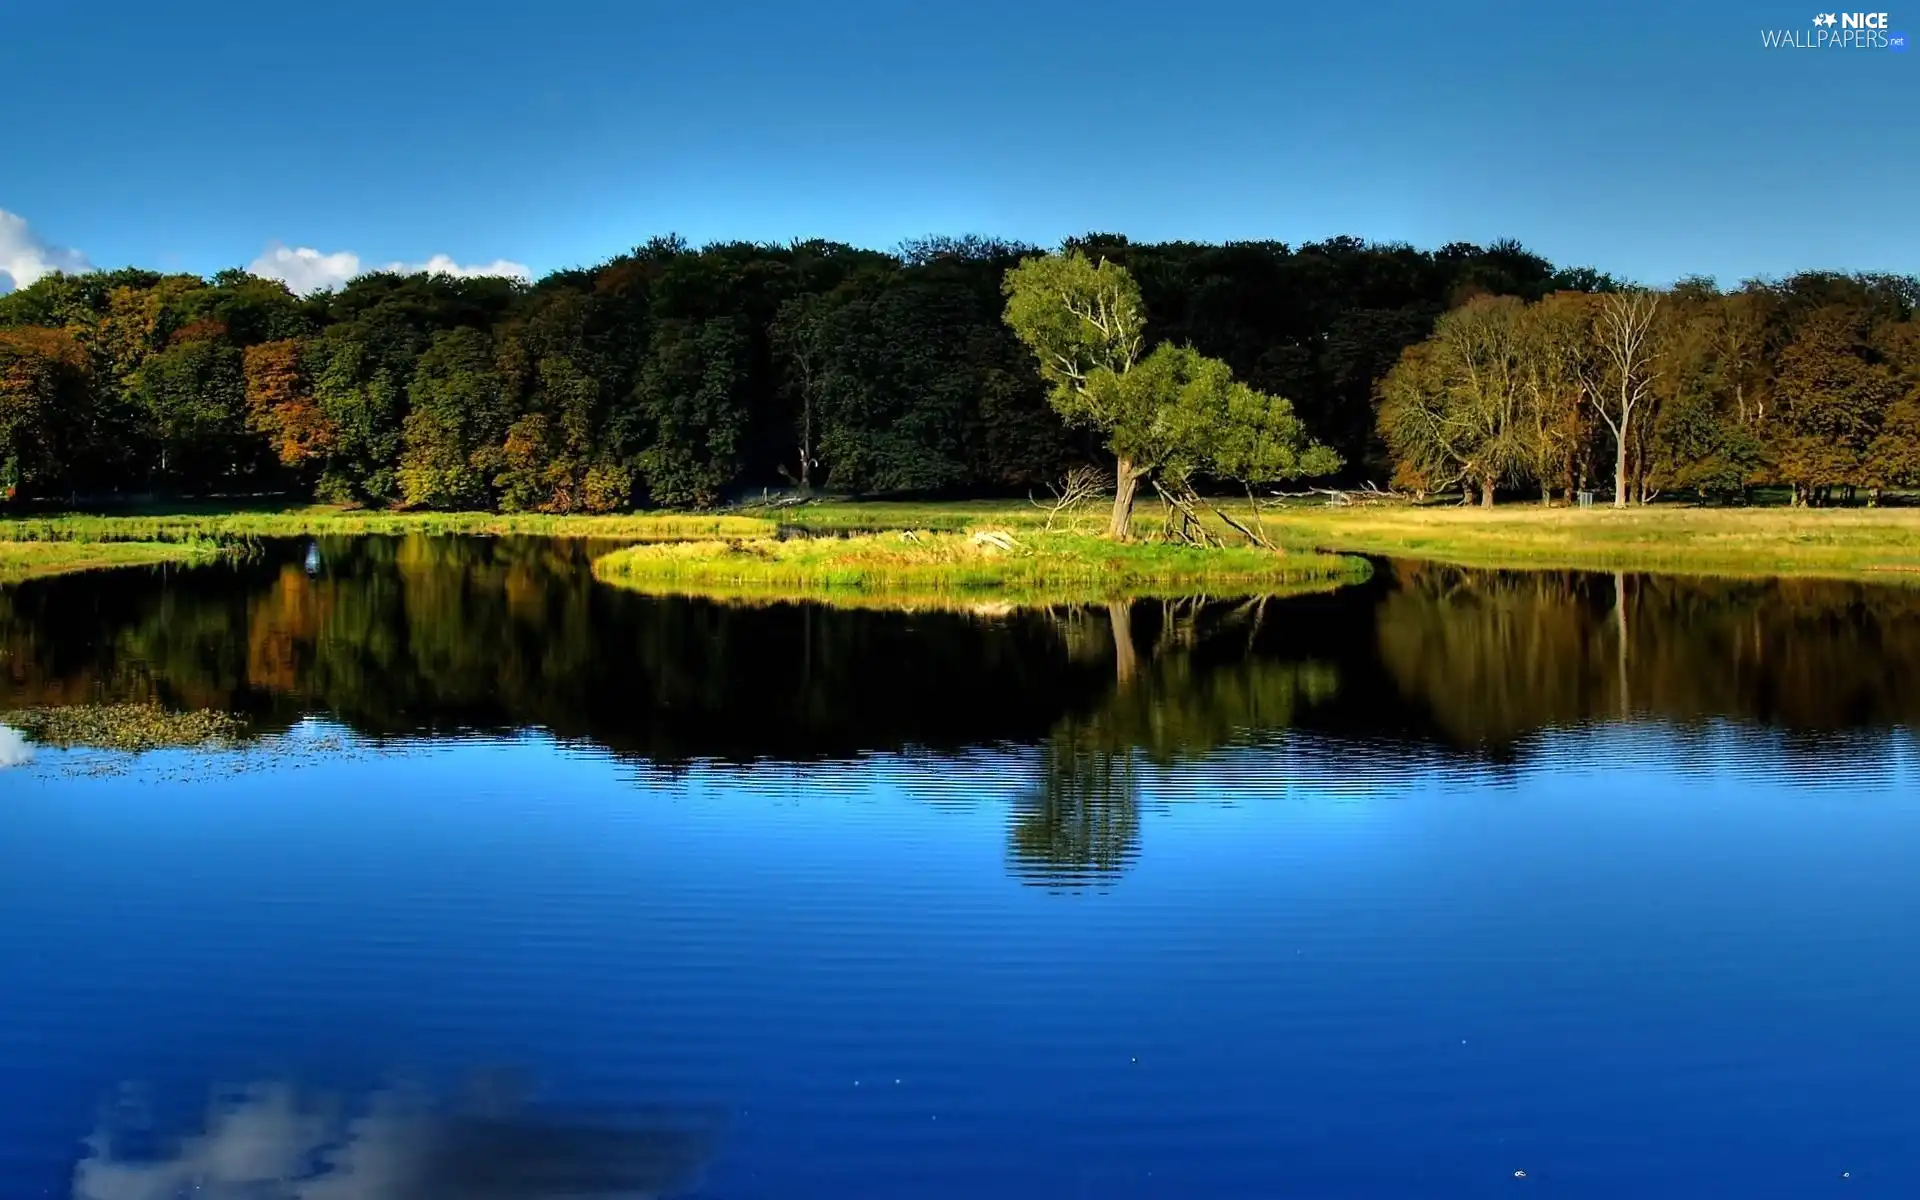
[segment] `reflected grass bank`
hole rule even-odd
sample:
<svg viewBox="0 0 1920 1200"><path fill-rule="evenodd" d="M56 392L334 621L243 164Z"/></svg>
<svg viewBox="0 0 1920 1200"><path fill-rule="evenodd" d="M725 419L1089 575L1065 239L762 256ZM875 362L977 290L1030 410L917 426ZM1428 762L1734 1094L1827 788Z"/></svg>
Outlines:
<svg viewBox="0 0 1920 1200"><path fill-rule="evenodd" d="M913 608L965 608L983 601L1030 606L1088 603L1139 596L1297 591L1363 581L1371 570L1363 559L1310 553L1277 553L1251 548L1206 548L1158 544L1118 544L1083 535L1037 532L978 531L972 534L906 530L894 533L782 540L708 541L642 545L615 551L596 560L592 569L599 580L650 595L690 595L739 602L803 599L862 607Z"/></svg>

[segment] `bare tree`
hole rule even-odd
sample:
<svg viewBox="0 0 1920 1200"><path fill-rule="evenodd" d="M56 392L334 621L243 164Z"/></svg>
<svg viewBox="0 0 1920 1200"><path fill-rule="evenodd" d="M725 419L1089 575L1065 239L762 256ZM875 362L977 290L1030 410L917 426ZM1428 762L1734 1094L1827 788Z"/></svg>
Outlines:
<svg viewBox="0 0 1920 1200"><path fill-rule="evenodd" d="M1047 485L1054 499L1045 501L1029 497L1030 502L1047 513L1043 531L1051 532L1057 520L1065 516L1071 519L1090 501L1105 494L1111 481L1110 476L1098 467L1083 465L1072 468L1061 483Z"/></svg>
<svg viewBox="0 0 1920 1200"><path fill-rule="evenodd" d="M1614 508L1625 508L1630 498L1629 452L1635 433L1635 420L1650 418L1658 360L1655 344L1655 320L1660 308L1660 294L1645 289L1608 293L1600 299L1595 324L1595 335L1599 350L1599 363L1605 374L1604 386L1594 388L1596 410L1615 437L1616 449Z"/></svg>

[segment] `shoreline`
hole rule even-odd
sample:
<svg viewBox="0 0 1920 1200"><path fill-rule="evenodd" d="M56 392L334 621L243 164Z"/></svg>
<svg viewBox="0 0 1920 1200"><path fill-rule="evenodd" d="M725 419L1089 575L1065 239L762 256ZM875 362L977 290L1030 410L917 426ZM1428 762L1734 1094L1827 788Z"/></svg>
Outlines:
<svg viewBox="0 0 1920 1200"><path fill-rule="evenodd" d="M1333 508L1311 503L1262 506L1258 520L1288 565L1275 569L1266 552L1243 547L1201 548L1139 540L1119 546L1094 536L1105 516L1099 504L1053 517L1027 501L859 502L824 500L786 507L709 513L649 512L605 516L365 511L312 506L273 512L141 515L78 514L0 518L0 583L113 567L206 562L225 550L265 537L425 534L576 537L680 548L669 556L709 558L709 566L645 564L635 555L595 574L625 586L668 594L728 594L741 601L804 600L823 592L919 595L933 602L952 595L988 600L1016 592L1058 592L1096 601L1137 590L1214 590L1344 578L1353 572L1303 563L1310 556L1390 557L1474 568L1653 573L1738 578L1811 577L1911 586L1920 582L1920 508L1542 508L1520 503L1492 509L1406 505ZM1024 548L997 566L985 555L930 556L924 548L984 530L1002 530ZM833 566L795 549L741 559L732 546L780 547L793 532L796 544L836 542L842 551L871 560ZM912 531L925 540L918 558L858 544ZM1145 539L1157 530L1157 511L1136 515L1135 532ZM1046 542L1055 561L1035 564L1025 547Z"/></svg>

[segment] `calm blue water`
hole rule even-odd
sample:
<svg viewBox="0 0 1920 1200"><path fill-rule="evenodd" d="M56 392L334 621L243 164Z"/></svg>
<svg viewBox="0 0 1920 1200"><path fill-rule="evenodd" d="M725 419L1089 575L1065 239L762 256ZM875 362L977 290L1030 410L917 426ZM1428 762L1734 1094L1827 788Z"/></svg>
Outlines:
<svg viewBox="0 0 1920 1200"><path fill-rule="evenodd" d="M1392 640L1420 621L1390 613L1406 582L1376 585L1325 627L1371 631L1372 675L1353 646L1325 644L1277 716L1271 689L1219 661L1111 686L1146 690L1148 713L1223 695L1269 696L1254 719L1088 764L1087 730L1129 729L1127 702L1070 703L1050 738L862 752L667 759L537 730L381 735L323 710L292 718L236 750L112 752L42 748L0 774L0 1195L145 1200L188 1194L182 1160L206 1183L287 1141L294 1111L260 1098L224 1122L206 1120L213 1085L279 1083L362 1111L396 1078L454 1091L477 1069L512 1068L534 1107L631 1110L637 1104L713 1120L695 1197L1910 1196L1920 1189L1920 757L1898 708L1852 708L1811 729L1807 720L1699 711L1639 666L1627 688L1666 699L1587 694L1581 718L1519 729L1464 697L1453 733L1438 715L1415 721L1418 670L1395 671ZM85 1139L103 1129L103 1103L137 1084L159 1132L131 1149ZM12 630L14 687L125 677L98 669L105 637L58 679ZM375 1197L377 1171L332 1171L332 1187L205 1196ZM1604 605L1575 639L1615 685ZM1556 705L1519 666L1499 686ZM1445 675L1498 689L1452 657Z"/></svg>

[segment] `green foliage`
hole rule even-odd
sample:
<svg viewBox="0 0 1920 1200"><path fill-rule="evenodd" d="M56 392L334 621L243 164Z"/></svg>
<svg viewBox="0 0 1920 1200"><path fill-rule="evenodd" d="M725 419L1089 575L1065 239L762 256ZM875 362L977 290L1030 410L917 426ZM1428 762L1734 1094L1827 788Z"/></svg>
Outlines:
<svg viewBox="0 0 1920 1200"><path fill-rule="evenodd" d="M676 321L660 327L634 395L649 428L649 440L637 459L647 490L657 503L672 506L710 506L718 500L722 488L736 476L749 415L740 392L746 377L746 342L729 319L717 318L703 322Z"/></svg>
<svg viewBox="0 0 1920 1200"><path fill-rule="evenodd" d="M1250 419L1268 443L1203 466L1171 443L1159 412L1194 369L1167 358L1128 384L1161 347L1189 347L1259 396L1286 397L1303 434L1338 456L1351 480L1462 478L1464 457L1432 442L1390 446L1375 390L1448 311L1505 297L1525 305L1513 386L1519 419L1483 424L1475 472L1503 484L1570 490L1605 476L1616 446L1600 416L1588 301L1620 286L1596 270L1558 269L1510 242L1425 251L1340 237L1317 243L1147 244L1095 233L1051 255L985 238L924 238L887 255L821 241L705 246L658 237L613 260L538 281L376 273L308 299L238 270L207 278L133 270L50 276L1 299L0 484L24 499L271 492L362 504L485 504L533 512L609 511L637 500L700 504L791 482L855 492L1035 493L1102 450L1128 453L1143 486L1165 459L1203 489L1258 470L1315 473L1328 464L1302 441L1289 466L1287 420L1265 402L1211 400L1201 408L1226 418L1217 446ZM1720 494L1791 479L1816 503L1830 488L1911 478L1905 384L1840 380L1847 355L1893 381L1891 330L1908 323L1917 285L1894 277L1811 274L1727 293L1693 280L1667 298L1648 413L1626 436L1633 490ZM453 335L484 340L490 368L451 365L429 351ZM1823 349L1825 310L1853 313L1845 354Z"/></svg>
<svg viewBox="0 0 1920 1200"><path fill-rule="evenodd" d="M491 340L479 330L461 329L435 335L429 348L420 358L409 393L411 408L404 425L403 448L398 476L403 498L410 507L489 508L491 499L487 467L496 461L495 446L504 438L506 422L501 383L493 364Z"/></svg>
<svg viewBox="0 0 1920 1200"><path fill-rule="evenodd" d="M1262 393L1234 379L1228 365L1185 346L1162 345L1125 378L1126 384L1153 399L1151 419L1138 443L1142 461L1156 454L1165 475L1184 485L1200 474L1251 485L1333 473L1340 466L1337 456L1326 447L1311 441L1286 400Z"/></svg>
<svg viewBox="0 0 1920 1200"><path fill-rule="evenodd" d="M162 481L189 479L208 481L224 480L258 462L259 446L247 444L244 426L244 383L240 350L216 340L196 338L174 344L147 357L127 379L128 392L157 453L154 470Z"/></svg>
<svg viewBox="0 0 1920 1200"><path fill-rule="evenodd" d="M1007 272L1003 286L1007 297L1005 320L1038 361L1041 374L1051 388L1049 400L1069 422L1107 431L1143 423L1143 413L1123 406L1134 397L1118 393L1108 384L1129 372L1141 355L1147 319L1138 284L1123 266L1103 258L1097 262L1076 249L1063 254L1032 256Z"/></svg>

